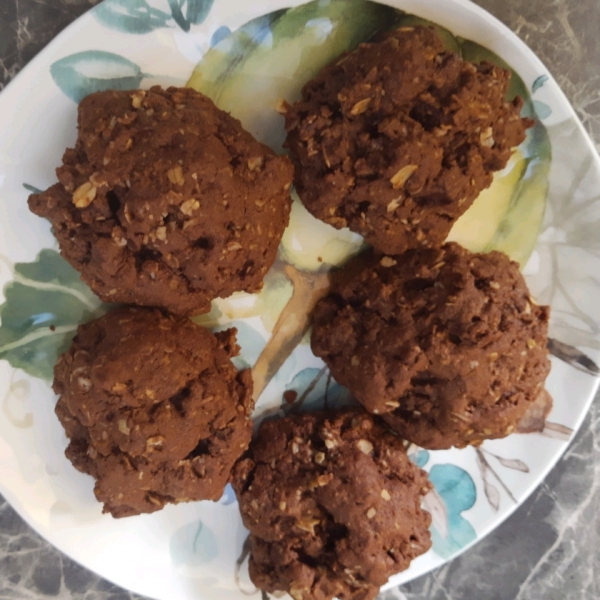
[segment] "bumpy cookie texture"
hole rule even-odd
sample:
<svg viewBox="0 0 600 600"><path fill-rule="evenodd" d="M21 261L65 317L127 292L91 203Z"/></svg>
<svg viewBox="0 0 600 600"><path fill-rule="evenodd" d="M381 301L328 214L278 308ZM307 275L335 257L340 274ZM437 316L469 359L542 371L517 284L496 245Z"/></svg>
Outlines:
<svg viewBox="0 0 600 600"><path fill-rule="evenodd" d="M55 409L70 441L66 454L77 469L94 477L96 497L115 518L157 511L169 503L220 498L234 463L247 447L251 437L252 384L250 371L237 372L230 360L239 350L235 342L235 328L215 335L186 319L167 316L155 309L119 308L101 318L80 326L71 347L59 360L55 368L54 391L61 396Z"/></svg>
<svg viewBox="0 0 600 600"><path fill-rule="evenodd" d="M81 273L83 279L104 301L163 307L176 314L197 314L210 310L211 299L228 296L235 291L255 292L261 289L263 278L276 257L277 247L289 219L290 203L289 191L293 168L288 158L277 156L245 131L237 120L217 108L211 100L191 89L153 87L148 91L104 91L87 96L79 106L79 135L75 148L67 150L57 171L59 182L42 193L30 196L29 207L35 214L50 219L63 256Z"/></svg>
<svg viewBox="0 0 600 600"><path fill-rule="evenodd" d="M347 387L369 411L380 415L399 435L423 447L434 449L480 443L483 439L504 437L510 433L541 391L550 367L547 349L548 308L533 303L517 264L501 253L473 254L453 242L438 249L417 249L395 257L370 255L356 260L340 273L330 294L316 306L311 344L313 352L327 363L336 380Z"/></svg>
<svg viewBox="0 0 600 600"><path fill-rule="evenodd" d="M385 253L397 254L411 247L439 245L445 240L453 224L469 207L480 192L491 184L493 173L506 165L512 149L525 139L525 129L533 123L519 116L522 100L504 101L511 73L489 63L473 64L446 50L432 27L406 27L385 35L381 42L364 44L327 67L304 87L301 100L289 107L286 114L287 143L296 167L295 185L304 204L313 215L338 228L347 227L364 236L370 244Z"/></svg>
<svg viewBox="0 0 600 600"><path fill-rule="evenodd" d="M263 423L247 454L234 468L232 482L237 495L244 524L250 531L250 577L258 587L269 592L288 591L295 600L371 600L390 576L408 567L412 559L428 550L431 544L429 531L430 515L420 508L421 497L431 489L426 474L410 462L401 441L361 408L333 413L311 413Z"/></svg>

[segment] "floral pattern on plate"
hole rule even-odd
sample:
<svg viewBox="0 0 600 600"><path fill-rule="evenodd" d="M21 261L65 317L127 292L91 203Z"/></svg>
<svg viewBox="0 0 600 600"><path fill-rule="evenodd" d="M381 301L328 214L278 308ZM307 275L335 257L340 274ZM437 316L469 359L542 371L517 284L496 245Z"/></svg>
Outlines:
<svg viewBox="0 0 600 600"><path fill-rule="evenodd" d="M450 237L475 251L501 249L520 262L538 300L553 305L550 348L555 357L548 387L556 402L550 414L551 398L545 394L520 430L526 434L486 443L482 447L432 453L409 446L409 456L429 472L436 489L425 500L433 516L433 550L391 581L403 582L441 564L490 531L528 494L560 454L582 417L596 387L600 341L597 273L600 169L598 160L571 109L541 65L515 41L498 43L490 33L502 29L488 16L460 0L437 0L426 7L416 0L388 1L385 6L362 0L321 0L288 8L278 0L261 0L242 10L236 0L105 0L59 39L0 96L1 106L36 68L46 74L38 83L59 108L55 114L62 127L74 128L74 103L95 90L186 83L212 97L221 108L231 111L255 135L279 151L283 140L282 117L273 109L280 99L295 100L304 82L336 56L370 38L376 31L423 22L410 11L441 21L447 28L436 26L447 47L470 60L488 60L517 67L510 93L525 97L524 114L536 118L536 124L511 161L453 229ZM107 310L60 257L47 230L20 252L7 235L1 247L4 303L0 308L0 357L6 361L0 441L10 445L16 458L8 468L19 473L2 490L44 535L92 569L130 589L159 598L240 598L255 590L247 578L245 536L230 487L219 502L170 507L161 513L117 523L102 515L91 494L92 480L74 471L61 454L66 442L52 411L54 400L48 385L56 358L68 345L77 325ZM260 398L258 418L352 402L348 392L334 381L322 362L309 353L309 310L326 290L328 271L363 249L362 238L348 231L337 231L312 217L295 196L290 226L284 235L277 259L260 294L238 294L214 302L210 313L194 320L214 330L235 324L243 354L235 361L238 368L251 366ZM51 128L43 135L43 159L31 151L32 158L0 182L0 187L12 201L4 228L23 222L40 227L24 207L27 193L50 184L54 162L68 141L49 142ZM155 566L143 579L121 568L140 555ZM0 144L0 172L13 165L10 146ZM95 541L90 550L75 543L77 530ZM583 399L570 408L567 387ZM536 450L532 451L529 436L536 436ZM489 38L491 50L477 43ZM165 542L156 548L157 531ZM402 5L406 13L388 5ZM119 536L119 548L110 542ZM10 455L0 447L0 457Z"/></svg>

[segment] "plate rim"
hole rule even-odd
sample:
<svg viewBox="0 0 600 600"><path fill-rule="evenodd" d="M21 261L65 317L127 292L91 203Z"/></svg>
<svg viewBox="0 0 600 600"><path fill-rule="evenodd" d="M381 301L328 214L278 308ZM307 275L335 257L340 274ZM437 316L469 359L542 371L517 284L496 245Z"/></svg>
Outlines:
<svg viewBox="0 0 600 600"><path fill-rule="evenodd" d="M508 38L509 43L515 44L521 54L527 55L527 62L535 64L542 70L555 85L556 90L552 94L559 97L558 101L569 114L587 145L587 153L594 157L594 162L600 168L600 157L595 145L576 112L550 70L524 41L506 25L492 14L470 0L451 0L452 3L475 13L490 22ZM571 437L560 446L549 465L539 471L536 478L527 486L527 492L498 519L478 531L476 539L462 548L449 559L444 559L440 562L413 576L409 581L421 576L455 559L487 536L510 517L537 489L553 468L560 462L581 428L600 385L600 379L596 378L592 386L593 390L578 418ZM31 59L5 87L0 94L0 105L18 87L18 83L28 75L44 68L48 62L46 56L65 45L72 36L85 27L93 16L94 6L72 22L48 43L35 57ZM99 573L87 564L79 560L71 551L60 543L53 541L34 519L33 514L25 510L19 499L4 482L0 480L0 491L23 520L44 539L75 562L90 570L101 577L123 587L119 580ZM384 4L398 8L407 2L403 0L378 0L380 4ZM281 2L282 8L304 4L305 0ZM382 587L382 591L395 587L399 584L389 582ZM418 11L412 8L408 12L419 15ZM435 4L426 1L424 5ZM216 5L220 0L214 0Z"/></svg>

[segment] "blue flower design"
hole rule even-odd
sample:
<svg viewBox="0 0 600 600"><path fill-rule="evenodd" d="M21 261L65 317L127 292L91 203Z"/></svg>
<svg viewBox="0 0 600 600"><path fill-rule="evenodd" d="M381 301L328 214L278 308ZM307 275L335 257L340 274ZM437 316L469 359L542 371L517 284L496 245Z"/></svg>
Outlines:
<svg viewBox="0 0 600 600"><path fill-rule="evenodd" d="M211 48L217 45L221 41L231 34L231 30L226 26L221 26L214 32L211 38L210 45Z"/></svg>
<svg viewBox="0 0 600 600"><path fill-rule="evenodd" d="M474 541L477 537L475 530L471 524L463 517L461 513L473 507L477 498L475 485L472 478L467 471L455 465L449 464L433 465L429 473L429 478L436 490L426 498L426 506L433 516L431 531L434 551L443 558L449 558Z"/></svg>
<svg viewBox="0 0 600 600"><path fill-rule="evenodd" d="M423 468L428 462L430 458L430 453L426 450L420 449L413 454L409 454L409 458L414 464L420 468Z"/></svg>

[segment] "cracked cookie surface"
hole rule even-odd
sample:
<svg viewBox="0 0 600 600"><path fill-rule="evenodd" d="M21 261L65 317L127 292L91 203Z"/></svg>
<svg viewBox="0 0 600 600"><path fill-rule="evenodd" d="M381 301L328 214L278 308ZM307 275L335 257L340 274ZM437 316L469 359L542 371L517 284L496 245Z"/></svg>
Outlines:
<svg viewBox="0 0 600 600"><path fill-rule="evenodd" d="M340 272L330 294L316 306L311 344L314 353L325 361L337 381L348 388L368 411L381 415L391 428L404 438L420 446L434 449L480 443L483 439L503 437L512 432L520 419L541 391L550 367L547 346L549 308L534 303L516 263L502 253L474 254L454 243L447 243L442 248L412 250L394 257L370 254L356 259Z"/></svg>
<svg viewBox="0 0 600 600"><path fill-rule="evenodd" d="M301 99L286 110L287 144L296 167L295 185L302 202L312 214L337 228L347 227L364 236L368 243L386 254L397 254L411 247L439 245L445 240L453 224L469 207L482 190L491 184L493 173L506 165L512 149L525 139L525 130L534 123L519 116L523 100L504 101L511 73L490 63L473 64L446 50L432 28L418 26L403 28L384 35L379 42L363 44L325 68L303 88Z"/></svg>
<svg viewBox="0 0 600 600"><path fill-rule="evenodd" d="M97 92L87 97L79 104L78 139L74 149L67 149L57 173L59 183L28 199L31 211L50 220L63 256L81 273L83 279L103 301L162 307L176 314L199 314L210 310L210 301L217 297L226 297L237 291L255 292L261 288L264 277L276 257L277 247L289 219L292 166L287 157L278 156L253 138L235 118L217 108L210 99L191 89L153 87L149 90Z"/></svg>
<svg viewBox="0 0 600 600"><path fill-rule="evenodd" d="M251 437L252 383L250 371L237 372L230 359L240 351L235 342L235 328L214 334L184 318L167 316L157 309L119 308L104 316L80 326L71 347L59 360L55 368L54 390L60 396L55 410L70 440L66 454L77 469L94 477L96 497L115 518L160 510L167 503L220 498L235 461L247 447Z"/></svg>
<svg viewBox="0 0 600 600"><path fill-rule="evenodd" d="M232 478L244 523L250 531L250 577L258 587L269 592L288 591L295 600L372 600L391 575L407 568L412 559L428 550L431 544L429 531L430 515L421 509L421 497L431 489L426 474L409 460L402 442L381 423L360 408L333 413L315 412L263 423L246 454L235 466Z"/></svg>

